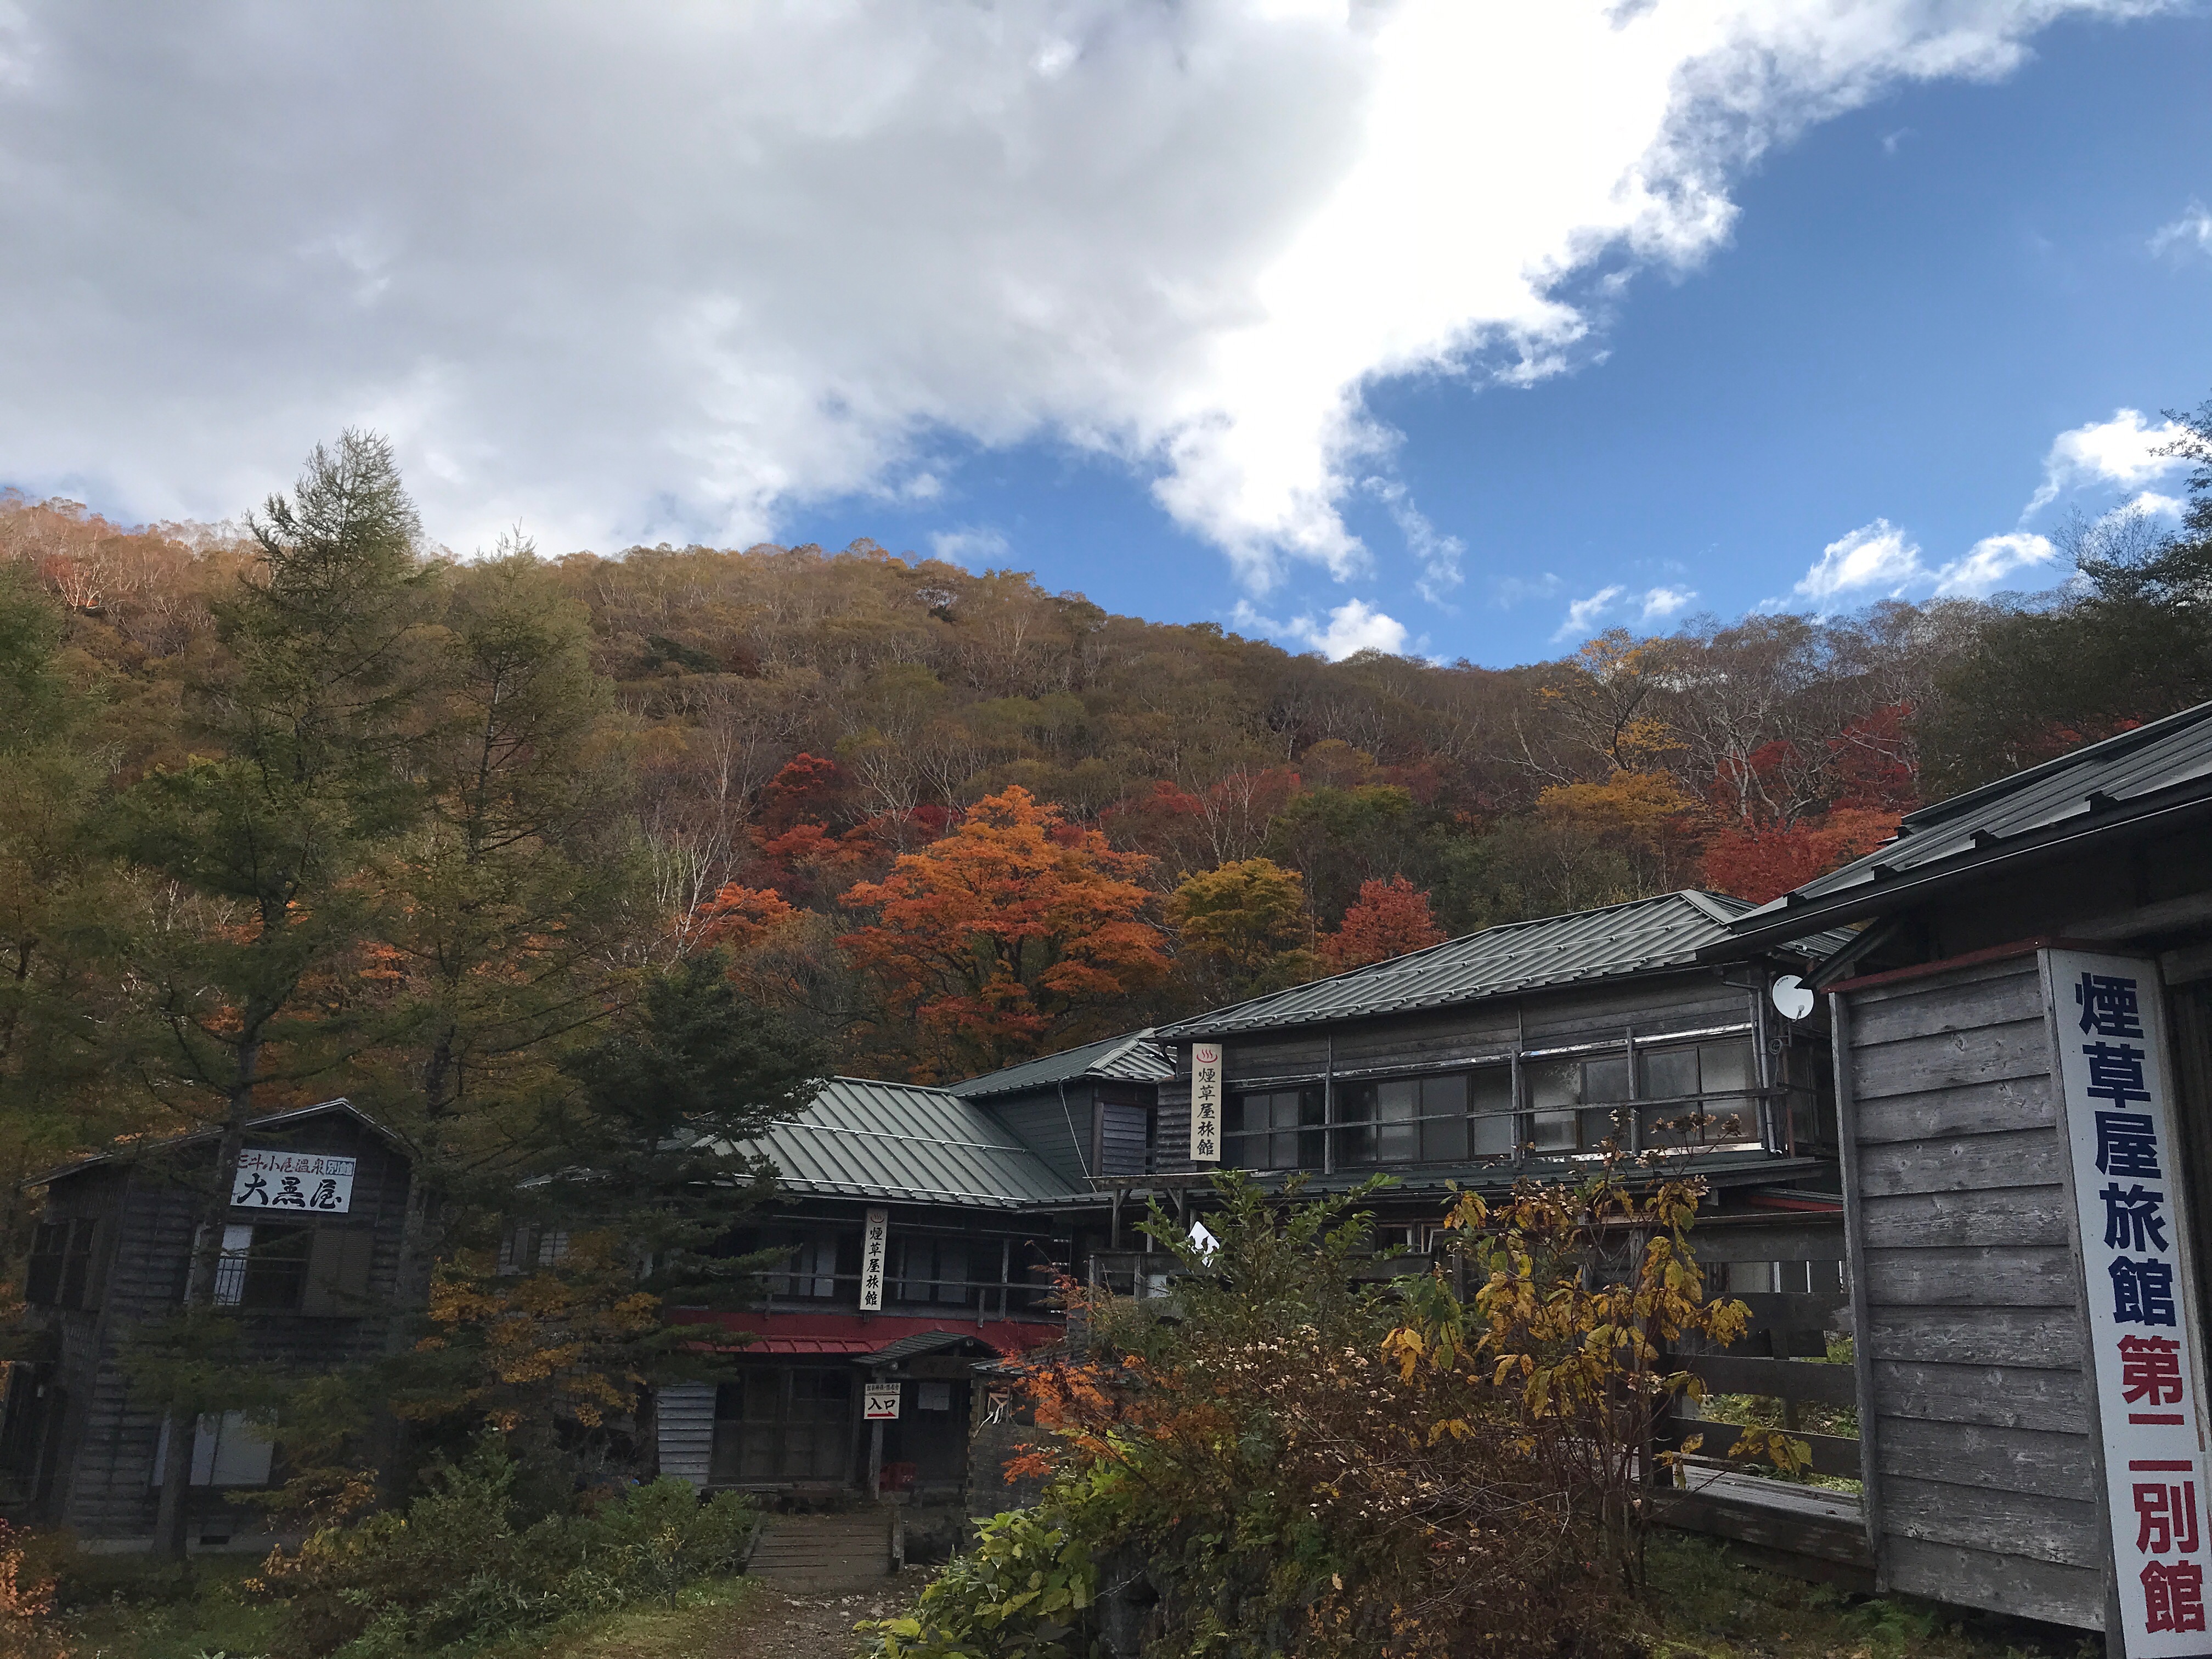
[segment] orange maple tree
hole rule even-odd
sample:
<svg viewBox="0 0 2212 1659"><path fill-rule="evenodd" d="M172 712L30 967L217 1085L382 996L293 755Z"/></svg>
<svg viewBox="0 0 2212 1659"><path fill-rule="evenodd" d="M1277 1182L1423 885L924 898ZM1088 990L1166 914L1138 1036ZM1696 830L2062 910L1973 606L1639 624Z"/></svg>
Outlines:
<svg viewBox="0 0 2212 1659"><path fill-rule="evenodd" d="M1357 901L1346 909L1340 929L1319 940L1320 953L1339 972L1364 966L1442 942L1445 936L1431 915L1428 892L1414 888L1402 874L1387 880L1371 879L1363 883Z"/></svg>
<svg viewBox="0 0 2212 1659"><path fill-rule="evenodd" d="M1151 895L1136 881L1152 862L1144 854L1115 852L1100 831L1067 823L1059 809L1014 786L977 803L951 835L898 859L884 881L855 884L842 901L849 908L875 911L876 921L839 941L875 987L891 1016L909 1024L937 1050L921 1061L924 1079L988 1070L1038 1052L1043 1042L1081 1036L1087 1019L1164 976L1169 966L1161 933L1141 918Z"/></svg>

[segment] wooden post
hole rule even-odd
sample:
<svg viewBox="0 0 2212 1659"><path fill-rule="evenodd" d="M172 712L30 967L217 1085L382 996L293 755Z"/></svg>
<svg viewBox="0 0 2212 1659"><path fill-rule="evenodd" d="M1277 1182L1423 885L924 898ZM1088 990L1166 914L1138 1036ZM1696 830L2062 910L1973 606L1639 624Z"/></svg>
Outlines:
<svg viewBox="0 0 2212 1659"><path fill-rule="evenodd" d="M1877 1589L1887 1588L1881 1547L1882 1529L1872 1357L1869 1343L1869 1304L1865 1273L1863 1202L1859 1169L1850 1010L1844 995L1829 993L1838 1139L1838 1159L1843 1192L1846 1269L1852 1320L1855 1391L1857 1401L1863 1517L1869 1547L1875 1561Z"/></svg>

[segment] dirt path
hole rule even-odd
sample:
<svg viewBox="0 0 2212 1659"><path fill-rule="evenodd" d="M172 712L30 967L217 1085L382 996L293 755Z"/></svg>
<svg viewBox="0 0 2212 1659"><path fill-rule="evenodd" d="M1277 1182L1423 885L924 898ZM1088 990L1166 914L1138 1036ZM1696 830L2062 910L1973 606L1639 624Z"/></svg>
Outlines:
<svg viewBox="0 0 2212 1659"><path fill-rule="evenodd" d="M917 1568L881 1581L881 1587L863 1592L812 1596L790 1595L763 1580L759 1596L732 1621L720 1638L698 1649L696 1659L846 1659L867 1650L873 1644L852 1628L859 1620L887 1618L910 1605L928 1577L928 1570Z"/></svg>

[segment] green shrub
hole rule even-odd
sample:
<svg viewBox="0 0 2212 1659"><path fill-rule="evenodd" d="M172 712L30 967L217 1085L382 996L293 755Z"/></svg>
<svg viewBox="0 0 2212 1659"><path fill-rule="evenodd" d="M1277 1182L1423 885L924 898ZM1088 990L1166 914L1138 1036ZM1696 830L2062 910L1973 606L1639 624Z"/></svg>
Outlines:
<svg viewBox="0 0 2212 1659"><path fill-rule="evenodd" d="M1095 1641L1090 1618L1098 1578L1088 1541L1076 1535L1061 1510L1042 1509L1007 1512L979 1523L980 1540L972 1550L956 1558L923 1591L914 1614L866 1626L880 1635L879 1659L1085 1659L1103 1650Z"/></svg>
<svg viewBox="0 0 2212 1659"><path fill-rule="evenodd" d="M581 1515L549 1516L517 1528L513 1497L516 1468L495 1437L486 1437L460 1463L447 1466L405 1511L377 1514L352 1527L328 1528L310 1536L295 1553L273 1555L263 1576L269 1589L288 1599L279 1651L292 1659L343 1652L350 1659L392 1659L466 1647L536 1627L574 1613L602 1612L647 1599L672 1600L684 1583L736 1569L756 1522L751 1507L732 1493L702 1503L690 1486L671 1479L633 1488Z"/></svg>

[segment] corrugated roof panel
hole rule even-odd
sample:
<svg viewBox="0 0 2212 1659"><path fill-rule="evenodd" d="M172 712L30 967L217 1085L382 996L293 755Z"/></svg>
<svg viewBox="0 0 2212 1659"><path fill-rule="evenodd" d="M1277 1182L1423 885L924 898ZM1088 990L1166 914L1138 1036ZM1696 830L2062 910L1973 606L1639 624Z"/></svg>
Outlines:
<svg viewBox="0 0 2212 1659"><path fill-rule="evenodd" d="M2212 703L2205 703L1905 815L1899 837L1871 853L1735 919L1736 933L1769 929L1789 914L1834 905L1842 910L1857 900L1878 903L1883 885L1949 867L1966 868L2065 834L2076 823L2085 833L2170 805L2195 805L2212 783Z"/></svg>
<svg viewBox="0 0 2212 1659"><path fill-rule="evenodd" d="M836 1078L795 1118L773 1126L748 1146L775 1162L784 1187L792 1191L908 1202L954 1202L1009 1207L1034 1200L1067 1195L1067 1188L1032 1152L1020 1143L988 1109L944 1090L867 1079Z"/></svg>
<svg viewBox="0 0 2212 1659"><path fill-rule="evenodd" d="M1130 1081L1162 1081L1174 1075L1173 1064L1147 1030L1114 1036L1027 1061L951 1086L952 1091L969 1099L983 1098L1094 1077Z"/></svg>
<svg viewBox="0 0 2212 1659"><path fill-rule="evenodd" d="M1323 981L1280 992L1159 1029L1162 1042L1413 1012L1594 980L1696 964L1699 951L1729 939L1729 922L1751 908L1746 902L1718 894L1684 891L1566 915L1495 927ZM1802 942L1809 955L1840 948L1847 934Z"/></svg>

